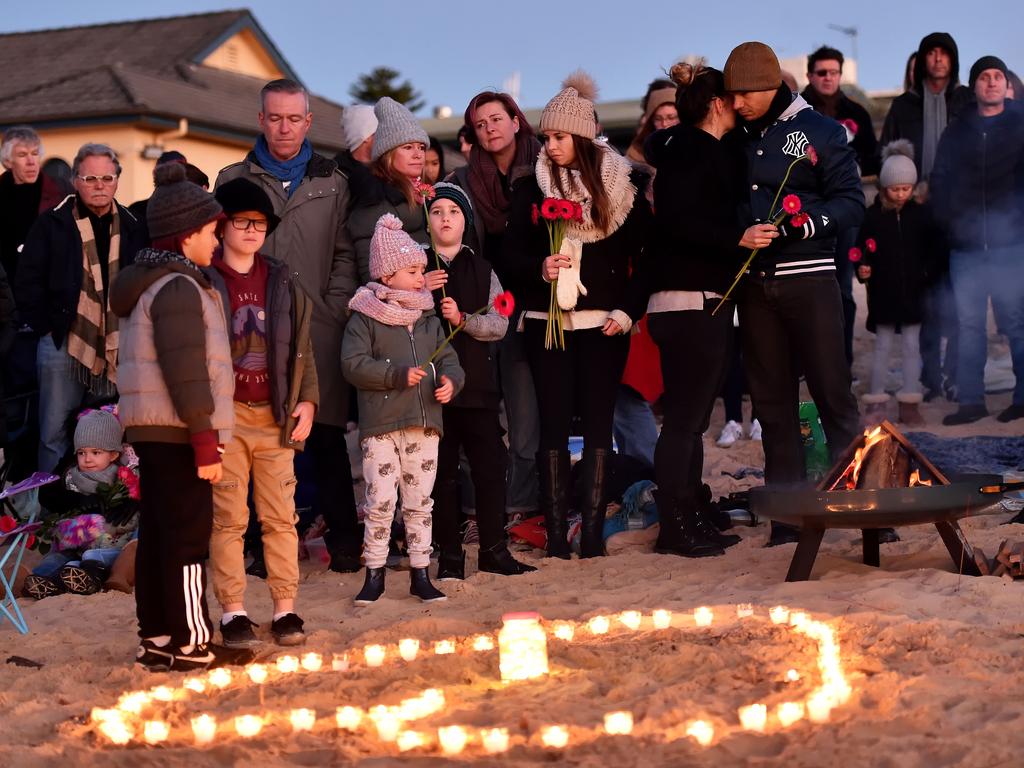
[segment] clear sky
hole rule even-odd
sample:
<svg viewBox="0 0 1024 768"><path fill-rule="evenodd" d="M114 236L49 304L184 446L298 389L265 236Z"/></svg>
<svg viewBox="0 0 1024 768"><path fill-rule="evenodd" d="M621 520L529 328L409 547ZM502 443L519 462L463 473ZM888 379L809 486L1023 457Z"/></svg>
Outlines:
<svg viewBox="0 0 1024 768"><path fill-rule="evenodd" d="M727 0L631 0L625 2L552 0L518 2L371 0L250 0L247 5L296 71L313 91L342 103L349 103L348 88L358 75L380 65L392 66L413 82L428 103L421 116L438 104L450 105L459 113L475 91L501 87L515 71L521 76L520 100L524 108L542 106L558 89L564 75L581 66L595 77L603 100L639 97L650 80L685 54L703 54L712 65L721 67L733 46L746 40L761 40L773 46L781 59L802 55L825 43L851 54L851 40L828 24L858 27L859 84L868 91L900 87L906 58L927 32L950 31L960 47L960 79L966 81L970 64L983 54L999 54L1016 73L1024 75L1024 2L1020 0L931 0L814 2ZM171 4L128 3L111 0L50 0L44 3L6 2L0 15L0 31L15 31L217 10L240 6L230 0L176 0Z"/></svg>

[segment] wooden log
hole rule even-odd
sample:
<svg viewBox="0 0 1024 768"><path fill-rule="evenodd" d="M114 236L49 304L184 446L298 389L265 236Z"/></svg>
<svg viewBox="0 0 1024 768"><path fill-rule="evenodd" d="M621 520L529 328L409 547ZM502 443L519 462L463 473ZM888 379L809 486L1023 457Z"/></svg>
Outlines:
<svg viewBox="0 0 1024 768"><path fill-rule="evenodd" d="M1010 565L1009 555L1011 551L1011 547L1008 539L1002 541L995 555L994 560L997 563L1006 565L1008 569Z"/></svg>
<svg viewBox="0 0 1024 768"><path fill-rule="evenodd" d="M1009 558L1010 563L1020 565L1024 559L1024 543L1018 543L1013 545Z"/></svg>
<svg viewBox="0 0 1024 768"><path fill-rule="evenodd" d="M981 575L984 576L991 575L991 571L988 558L980 547L975 547L973 553L975 562Z"/></svg>
<svg viewBox="0 0 1024 768"><path fill-rule="evenodd" d="M909 487L910 464L909 457L898 441L890 437L886 437L870 447L863 459L856 488L871 489Z"/></svg>
<svg viewBox="0 0 1024 768"><path fill-rule="evenodd" d="M995 567L991 571L992 576L1000 577L1009 574L1009 566L1001 562L997 561Z"/></svg>
<svg viewBox="0 0 1024 768"><path fill-rule="evenodd" d="M936 482L942 485L946 485L950 484L949 479L919 450L888 420L884 420L880 426L898 442L907 452L932 478Z"/></svg>

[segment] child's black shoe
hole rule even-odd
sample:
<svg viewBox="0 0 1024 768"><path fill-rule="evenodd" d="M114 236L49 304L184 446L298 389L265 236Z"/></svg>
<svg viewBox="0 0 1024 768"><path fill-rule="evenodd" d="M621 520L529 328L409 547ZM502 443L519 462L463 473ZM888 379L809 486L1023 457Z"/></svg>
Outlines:
<svg viewBox="0 0 1024 768"><path fill-rule="evenodd" d="M303 620L294 613L290 612L280 618L273 621L271 627L271 632L277 644L283 646L296 646L304 644L307 639L303 629Z"/></svg>
<svg viewBox="0 0 1024 768"><path fill-rule="evenodd" d="M220 628L224 647L232 648L252 648L258 646L260 642L253 632L253 627L259 626L244 615L239 615L233 617L227 624L221 623Z"/></svg>
<svg viewBox="0 0 1024 768"><path fill-rule="evenodd" d="M171 669L175 671L189 672L234 665L243 666L255 660L255 652L247 648L231 648L211 644L194 646L188 653L181 648L174 651Z"/></svg>
<svg viewBox="0 0 1024 768"><path fill-rule="evenodd" d="M354 601L356 605L363 606L371 604L377 600L383 595L385 587L385 568L367 568L364 584L359 593L355 596Z"/></svg>
<svg viewBox="0 0 1024 768"><path fill-rule="evenodd" d="M37 600L63 593L65 591L62 583L55 579L47 577L31 574L25 579L23 590L25 594Z"/></svg>
<svg viewBox="0 0 1024 768"><path fill-rule="evenodd" d="M158 646L150 640L142 640L137 649L135 663L149 671L158 672L168 671L171 667L174 655L172 648L168 645L164 646Z"/></svg>
<svg viewBox="0 0 1024 768"><path fill-rule="evenodd" d="M410 594L425 602L437 602L446 600L448 598L434 586L429 579L428 568L423 568L411 568Z"/></svg>
<svg viewBox="0 0 1024 768"><path fill-rule="evenodd" d="M65 590L70 593L81 595L91 595L99 592L102 588L103 581L99 568L91 566L87 563L79 566L67 565L62 568L59 575Z"/></svg>

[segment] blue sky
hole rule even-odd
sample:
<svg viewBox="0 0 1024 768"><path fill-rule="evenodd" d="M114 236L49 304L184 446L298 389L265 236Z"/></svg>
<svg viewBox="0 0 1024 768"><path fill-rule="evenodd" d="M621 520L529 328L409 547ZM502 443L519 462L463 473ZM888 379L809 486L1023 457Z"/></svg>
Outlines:
<svg viewBox="0 0 1024 768"><path fill-rule="evenodd" d="M732 47L745 40L761 40L773 46L781 58L805 54L825 43L850 53L850 39L828 27L829 23L859 28L859 81L868 90L899 87L904 63L923 35L938 30L951 32L960 46L961 79L966 81L970 64L982 54L998 54L1020 75L1024 70L1024 4L1018 0L991 0L985 3L858 0L854 2L752 2L748 0L647 0L643 2L583 2L531 1L502 4L453 0L429 3L398 0L291 0L274 2L251 0L247 5L299 74L314 91L341 103L349 103L348 88L358 75L384 63L398 70L421 91L429 107L445 103L460 112L475 91L500 87L513 72L520 72L523 107L542 106L557 90L564 75L579 66L594 75L604 100L639 97L647 82L684 55L698 53L720 68ZM33 3L6 3L0 18L0 32L113 21L167 14L167 4L149 12L147 4L94 0L50 0L43 15ZM174 14L223 10L240 4L201 0L175 0Z"/></svg>

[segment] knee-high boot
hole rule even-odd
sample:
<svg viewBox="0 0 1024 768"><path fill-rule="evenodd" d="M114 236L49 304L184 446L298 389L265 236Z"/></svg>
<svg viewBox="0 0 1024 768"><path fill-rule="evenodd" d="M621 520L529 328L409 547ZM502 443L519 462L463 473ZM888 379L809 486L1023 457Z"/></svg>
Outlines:
<svg viewBox="0 0 1024 768"><path fill-rule="evenodd" d="M605 478L609 451L602 449L584 450L583 461L583 496L581 500L581 515L582 519L580 553L582 558L598 557L605 555L603 533L605 514L605 503L604 496Z"/></svg>
<svg viewBox="0 0 1024 768"><path fill-rule="evenodd" d="M538 464L540 480L540 502L547 530L547 553L549 557L570 559L570 548L567 540L568 524L568 498L570 483L570 459L568 450L545 450L538 453Z"/></svg>

